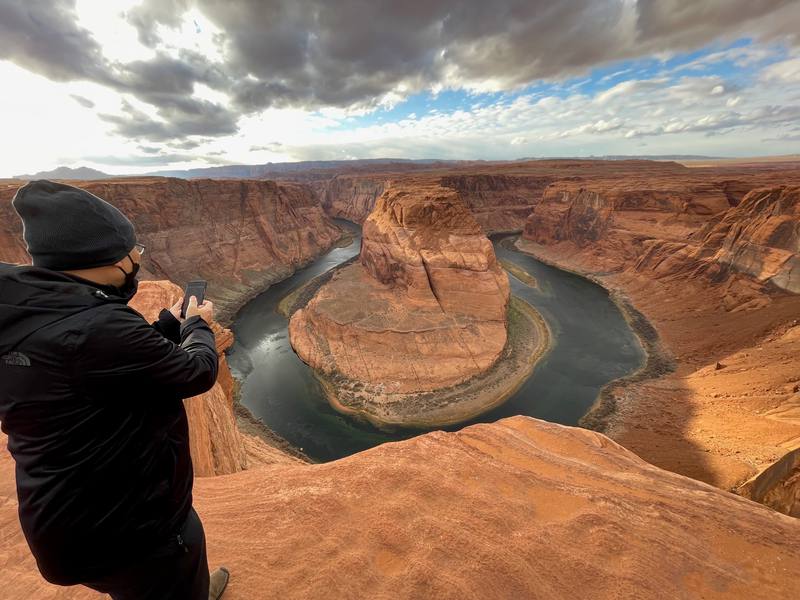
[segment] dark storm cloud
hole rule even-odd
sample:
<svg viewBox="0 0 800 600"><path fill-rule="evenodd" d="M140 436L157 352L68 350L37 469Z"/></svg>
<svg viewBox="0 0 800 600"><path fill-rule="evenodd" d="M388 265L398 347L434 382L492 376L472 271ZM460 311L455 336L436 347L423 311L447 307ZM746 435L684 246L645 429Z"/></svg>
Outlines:
<svg viewBox="0 0 800 600"><path fill-rule="evenodd" d="M797 0L639 0L638 4L623 0L414 0L406 2L383 0L147 0L127 12L127 19L137 28L140 41L157 50L153 59L122 64L108 62L91 34L76 24L75 0L2 0L0 7L0 56L55 80L90 80L114 88L156 108L157 119L127 105L120 115L102 115L121 135L152 141L180 140L189 135L217 136L235 133L238 117L269 107L375 106L389 92L413 93L439 86L462 87L489 85L496 89L508 89L544 78L557 79L582 73L596 65L661 52L686 51L718 40L745 36L771 40L779 36L795 41L800 4ZM169 51L159 42L158 27L177 27L190 7L200 11L223 32L216 37L225 59L219 64L193 51ZM192 96L198 82L230 96L230 107Z"/></svg>
<svg viewBox="0 0 800 600"><path fill-rule="evenodd" d="M77 24L74 0L3 0L0 4L0 59L9 60L25 68L56 81L67 81L79 79L106 81L107 65L100 46L88 31Z"/></svg>
<svg viewBox="0 0 800 600"><path fill-rule="evenodd" d="M139 40L142 44L148 47L153 47L158 43L159 39L153 26L158 23L174 28L180 24L181 15L187 10L191 3L187 0L144 0L141 4L131 9L127 14L127 19L137 28Z"/></svg>
<svg viewBox="0 0 800 600"><path fill-rule="evenodd" d="M797 43L799 7L795 0L704 0L638 0L638 14L637 27L639 41L644 44L661 45L668 49L701 45L718 36L742 35L748 34L765 39L787 36Z"/></svg>
<svg viewBox="0 0 800 600"><path fill-rule="evenodd" d="M154 119L127 102L123 102L123 115L99 114L101 119L115 126L117 133L128 138L163 142L193 135L214 136L230 135L237 131L235 115L213 103L188 97L165 95L161 97L152 96L153 100L158 102L158 112L160 119Z"/></svg>
<svg viewBox="0 0 800 600"><path fill-rule="evenodd" d="M157 109L158 119L153 119L126 103L122 115L100 115L103 119L115 125L118 133L124 136L156 141L181 138L188 135L220 136L235 133L238 114L218 104L192 97L195 83L202 83L222 89L229 83L219 66L211 65L203 56L191 51L181 50L175 58L159 51L153 59L122 64L105 60L100 47L88 31L78 26L74 0L1 0L0 5L0 59L7 59L56 81L85 80L95 82L132 95ZM178 20L182 3L152 3L149 9L158 11L158 6L168 7ZM88 109L94 106L91 100L77 96L72 97ZM165 23L174 25L178 22L167 19Z"/></svg>
<svg viewBox="0 0 800 600"><path fill-rule="evenodd" d="M173 141L167 144L170 148L182 150L190 150L196 148L200 146L211 139L210 137L209 139L197 140L185 140L177 142Z"/></svg>
<svg viewBox="0 0 800 600"><path fill-rule="evenodd" d="M489 79L504 90L542 78L557 78L578 73L605 62L634 57L656 51L680 51L704 45L721 36L740 35L746 25L748 35L771 37L785 32L777 24L800 17L799 3L792 0L709 0L640 0L637 6L621 0L507 0L495 1L431 0L410 2L345 0L336 1L185 0L166 3L178 13L193 4L225 33L226 69L235 82L229 87L236 109L246 113L270 106L300 106L304 107L370 105L402 84L410 93L439 84L478 84ZM133 21L143 38L153 38L157 24L168 26L176 19L163 2L149 1L137 10Z"/></svg>

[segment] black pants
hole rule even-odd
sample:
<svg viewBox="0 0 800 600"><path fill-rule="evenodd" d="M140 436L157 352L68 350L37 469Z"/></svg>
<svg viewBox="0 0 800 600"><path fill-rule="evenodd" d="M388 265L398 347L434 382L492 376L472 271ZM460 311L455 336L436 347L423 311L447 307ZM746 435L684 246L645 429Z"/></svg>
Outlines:
<svg viewBox="0 0 800 600"><path fill-rule="evenodd" d="M198 515L192 508L186 521L180 530L180 539L176 535L141 561L126 568L90 582L84 582L83 585L100 592L109 594L113 600L208 600L209 578L204 530Z"/></svg>

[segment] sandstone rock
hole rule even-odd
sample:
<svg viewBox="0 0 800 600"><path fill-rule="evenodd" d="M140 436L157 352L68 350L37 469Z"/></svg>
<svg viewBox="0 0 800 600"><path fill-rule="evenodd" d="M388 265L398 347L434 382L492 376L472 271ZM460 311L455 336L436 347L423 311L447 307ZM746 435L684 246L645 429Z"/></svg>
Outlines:
<svg viewBox="0 0 800 600"><path fill-rule="evenodd" d="M496 173L470 175L447 175L441 178L441 185L456 190L463 202L471 211L476 220L486 233L522 230L533 206L541 200L544 190L554 179L550 176L509 175Z"/></svg>
<svg viewBox="0 0 800 600"><path fill-rule="evenodd" d="M800 353L800 337L789 329L800 310L800 296L791 293L798 251L797 186L753 190L742 198L727 197L735 206L711 215L681 213L677 191L666 213L656 207L662 202L647 195L655 182L640 185L648 213L617 209L625 203L611 194L613 209L607 219L593 204L571 196L561 210L542 203L533 212L520 247L558 265L603 276L603 283L617 290L651 321L666 347L677 360L677 373L651 372L651 382L643 375L636 381L613 384L615 407L604 432L653 464L729 489L734 488L789 450L791 441L800 439L800 420L784 418L791 403L788 394L775 391L797 368L796 356ZM716 195L706 196L702 205L713 209ZM567 217L576 213L585 215L577 223ZM715 369L717 362L727 368Z"/></svg>
<svg viewBox="0 0 800 600"><path fill-rule="evenodd" d="M184 180L165 178L130 178L87 182L71 182L105 199L119 208L135 223L139 239L149 247L143 261L142 278L169 279L182 286L190 279L200 278L209 280L208 296L217 304L220 319L227 322L235 309L249 297L291 274L299 266L317 257L337 240L341 232L324 213L310 188L299 184L249 180ZM18 263L29 262L21 235L21 224L9 203L18 185L0 186L0 260Z"/></svg>
<svg viewBox="0 0 800 600"><path fill-rule="evenodd" d="M225 599L362 597L383 598L609 599L744 598L772 600L800 596L800 522L737 496L651 466L599 433L514 416L494 423L471 426L456 433L434 432L402 442L388 444L322 465L275 465L219 477L198 479L195 485L195 504L205 526L210 565L227 564L233 575ZM0 535L4 541L0 553L7 579L3 592L11 598L97 598L80 588L56 589L39 578L18 527L7 452L0 456Z"/></svg>
<svg viewBox="0 0 800 600"><path fill-rule="evenodd" d="M379 200L363 228L362 248L359 262L341 269L290 322L290 341L300 357L314 368L326 374L381 386L387 394L425 391L455 385L491 367L503 349L506 341L506 311L509 295L508 277L496 261L492 246L454 192L440 187L392 187Z"/></svg>
<svg viewBox="0 0 800 600"><path fill-rule="evenodd" d="M796 517L800 517L800 446L785 455L739 487L736 492L741 495L752 500L765 504L779 512Z"/></svg>
<svg viewBox="0 0 800 600"><path fill-rule="evenodd" d="M733 271L747 275L760 282L773 284L779 288L800 294L800 187L789 186L750 191L738 206L727 211L719 222L707 232L694 256L718 263Z"/></svg>
<svg viewBox="0 0 800 600"><path fill-rule="evenodd" d="M327 214L334 217L346 219L356 223L362 223L373 209L375 202L385 189L387 182L378 177L359 177L335 176L327 183L321 193L321 203Z"/></svg>

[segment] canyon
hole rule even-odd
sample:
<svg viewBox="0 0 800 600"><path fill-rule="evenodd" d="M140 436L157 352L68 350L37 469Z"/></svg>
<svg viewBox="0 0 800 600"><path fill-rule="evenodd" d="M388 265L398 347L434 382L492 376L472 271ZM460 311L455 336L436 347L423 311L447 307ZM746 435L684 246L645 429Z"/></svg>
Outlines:
<svg viewBox="0 0 800 600"><path fill-rule="evenodd" d="M366 589L375 597L474 596L571 598L591 590L593 597L795 597L800 591L795 573L800 565L800 522L776 511L797 515L800 495L800 321L798 262L800 231L800 166L796 165L715 165L692 168L669 162L564 160L458 166L411 173L347 170L309 182L183 180L148 178L77 183L129 213L149 251L145 280L132 305L150 320L181 294L179 285L196 276L210 279L210 295L222 308L219 324L214 324L221 364L219 382L203 396L186 400L195 469L195 504L205 524L211 565L226 564L232 569L230 598L342 595ZM466 319L489 325L489 345L476 347L482 365L495 361L509 288L484 233L520 231L517 249L591 278L610 290L639 333L651 357L642 371L608 385L583 423L597 432L517 416L448 433L436 431L323 464L309 464L236 411L236 386L224 359L232 335L223 327L246 300L333 246L342 234L330 216L364 223L364 242L358 262L341 268L291 320L298 351L313 364L347 356L371 333L361 322L371 312L404 324L402 311L413 305L440 326ZM19 598L93 598L87 590L53 588L40 579L18 527L12 458L0 454L0 555ZM27 262L18 224L9 203L19 183L0 184L0 261ZM469 376L432 355L440 369L426 371L428 388ZM389 377L407 392L419 384L409 369L390 363L373 380ZM373 372L356 361L338 361L334 367L368 381ZM394 339L382 349L393 357L405 345ZM322 338L340 341L335 354Z"/></svg>
<svg viewBox="0 0 800 600"><path fill-rule="evenodd" d="M584 420L654 464L732 490L800 444L800 423L796 410L797 399L800 299L797 293L798 227L798 189L795 184L752 189L726 209L716 194L676 209L641 211L641 204L628 205L617 183L598 182L553 195L533 210L518 247L540 258L594 278L617 293L621 301L630 304L652 324L663 363L672 367L610 385L596 410ZM645 205L659 201L642 186L638 193ZM783 483L798 485L790 472ZM796 181L798 175L789 173L783 181Z"/></svg>
<svg viewBox="0 0 800 600"><path fill-rule="evenodd" d="M220 320L226 323L245 301L274 282L284 279L301 266L331 247L341 237L341 231L324 213L312 190L307 186L295 183L251 180L185 180L158 178L133 178L83 182L70 182L106 200L130 217L136 228L139 241L147 246L148 259L143 266L141 278L169 280L181 286L191 279L207 279L210 283L207 295L216 303ZM20 222L9 202L21 183L0 185L0 260L13 263L28 263Z"/></svg>
<svg viewBox="0 0 800 600"><path fill-rule="evenodd" d="M263 464L303 462L300 457L288 453L278 444L267 444L264 435L259 435L238 419L235 409L235 382L228 367L224 352L232 345L233 337L230 331L215 321L210 324L215 336L219 358L219 371L217 381L212 389L202 395L184 400L184 404L190 424L190 450L196 478L234 473ZM172 282L161 280L146 280L140 282L138 291L129 305L136 310L149 322L155 322L161 309L174 305L183 295L183 290Z"/></svg>

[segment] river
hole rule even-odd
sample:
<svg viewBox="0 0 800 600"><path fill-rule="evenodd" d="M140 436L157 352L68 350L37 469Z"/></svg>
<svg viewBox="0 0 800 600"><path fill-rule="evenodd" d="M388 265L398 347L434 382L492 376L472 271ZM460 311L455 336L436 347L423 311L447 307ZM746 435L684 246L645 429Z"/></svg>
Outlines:
<svg viewBox="0 0 800 600"><path fill-rule="evenodd" d="M545 264L525 254L509 249L498 243L501 237L492 237L497 257L515 263L536 278L539 286L532 288L509 274L512 293L526 300L542 314L552 333L552 346L520 389L504 404L470 421L443 429L456 430L470 423L491 422L503 417L521 414L574 426L591 406L604 385L633 371L643 364L645 356L639 341L604 288L584 278ZM227 356L232 373L241 383L241 403L269 427L315 460L324 461L334 460L385 442L403 439L419 434L420 430L402 430L395 433L384 432L340 414L331 408L311 371L293 352L288 339L287 319L275 311L280 300L297 287L358 254L360 247L360 230L349 222L337 222L358 234L349 246L332 250L289 278L273 286L246 304L237 314L232 327L236 341Z"/></svg>

